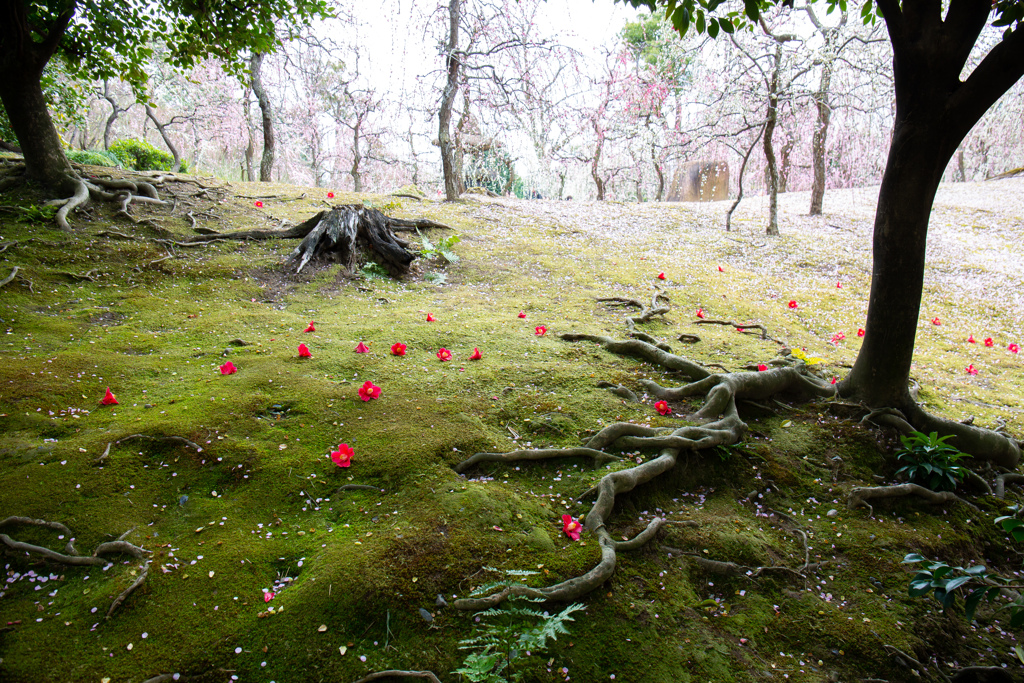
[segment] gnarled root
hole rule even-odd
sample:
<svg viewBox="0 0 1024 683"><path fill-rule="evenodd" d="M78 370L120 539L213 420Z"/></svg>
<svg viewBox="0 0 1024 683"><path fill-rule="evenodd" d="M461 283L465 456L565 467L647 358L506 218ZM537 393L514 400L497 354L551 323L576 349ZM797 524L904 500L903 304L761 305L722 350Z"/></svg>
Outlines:
<svg viewBox="0 0 1024 683"><path fill-rule="evenodd" d="M85 565L102 566L112 563L99 556L104 555L124 553L137 558L144 557L149 551L123 540L123 536L117 540L99 544L93 552L92 556L81 556L75 549L70 539L66 545L63 553L41 546L17 541L6 534L0 534L0 542L13 550L40 555L50 560L68 565ZM20 524L44 527L66 534L70 537L72 533L65 525L55 522L11 515L0 522L0 528Z"/></svg>
<svg viewBox="0 0 1024 683"><path fill-rule="evenodd" d="M668 297L662 293L659 289L655 288L655 292L652 298L650 306L647 306L637 300L621 297L612 297L598 298L596 301L621 305L629 307L635 307L641 309L640 315L636 316L626 316L626 322L627 326L631 332L635 332L635 325L639 323L645 323L650 321L654 316L667 314L671 309L667 306L659 305L658 300L663 299L667 304L669 301Z"/></svg>
<svg viewBox="0 0 1024 683"><path fill-rule="evenodd" d="M608 336L567 333L559 336L565 341L591 341L599 344L611 353L638 358L664 367L668 369L680 372L688 379L692 381L707 377L711 374L707 369L696 363L658 348L651 344L637 339L623 340L616 340Z"/></svg>
<svg viewBox="0 0 1024 683"><path fill-rule="evenodd" d="M133 583L126 588L112 603L105 617L109 619L118 606L122 604L126 598L132 594L144 581L148 575L150 564L148 560L143 566L140 574Z"/></svg>
<svg viewBox="0 0 1024 683"><path fill-rule="evenodd" d="M1002 499L1005 497L1005 488L1006 484L1024 484L1024 475L1016 473L1005 473L997 476L995 494L997 498Z"/></svg>
<svg viewBox="0 0 1024 683"><path fill-rule="evenodd" d="M549 449L521 450L508 453L477 453L456 465L454 469L460 474L477 464L481 462L513 462L529 460L540 460L569 457L592 457L596 467L622 458L591 448L573 448L571 449Z"/></svg>
<svg viewBox="0 0 1024 683"><path fill-rule="evenodd" d="M947 491L937 492L913 483L907 483L898 485L874 487L854 487L847 498L847 505L848 509L854 509L862 505L867 506L873 515L873 507L866 502L873 499L901 497L911 495L917 496L932 504L941 504L955 502L959 502L976 509L974 505L962 499L952 492Z"/></svg>

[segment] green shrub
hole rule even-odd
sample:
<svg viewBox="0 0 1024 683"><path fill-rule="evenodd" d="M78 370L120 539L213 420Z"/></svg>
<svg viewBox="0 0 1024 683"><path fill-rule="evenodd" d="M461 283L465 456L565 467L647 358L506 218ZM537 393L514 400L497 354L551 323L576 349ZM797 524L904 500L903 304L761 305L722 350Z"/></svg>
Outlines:
<svg viewBox="0 0 1024 683"><path fill-rule="evenodd" d="M111 153L98 150L69 150L67 154L69 160L75 163L109 167L115 167L119 165L119 160Z"/></svg>
<svg viewBox="0 0 1024 683"><path fill-rule="evenodd" d="M168 171L173 170L173 156L158 149L146 141L134 139L123 139L117 141L111 146L109 151L116 156L123 167L141 171L153 170Z"/></svg>

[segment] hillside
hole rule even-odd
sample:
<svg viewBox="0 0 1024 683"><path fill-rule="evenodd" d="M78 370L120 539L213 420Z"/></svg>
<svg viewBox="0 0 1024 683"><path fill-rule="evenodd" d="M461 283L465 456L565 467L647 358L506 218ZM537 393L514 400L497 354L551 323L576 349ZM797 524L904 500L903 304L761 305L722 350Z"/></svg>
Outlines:
<svg viewBox="0 0 1024 683"><path fill-rule="evenodd" d="M638 380L680 385L680 377L585 341L564 341L564 332L627 337L624 308L596 299L621 296L649 303L658 285L671 309L638 328L692 361L733 372L773 363L784 349L805 349L823 378L841 377L856 356L868 297L874 189L830 191L822 218L808 218L805 192L781 196L780 239L762 236L766 213L758 198L743 201L730 234L721 228L727 206L526 201L469 196L456 203L340 193L328 202L327 189L205 180L170 183L174 207L133 207L130 220L104 204L72 217L73 233L57 232L38 208L46 198L24 189L0 197L0 280L20 269L0 291L4 340L0 370L0 519L17 515L64 524L82 556L120 537L152 555L112 555L113 566L68 566L3 548L5 583L0 589L0 680L9 681L223 681L355 681L380 669L429 670L448 683L468 653L457 646L487 624L453 604L506 570L532 570L531 585L548 585L586 573L602 556L592 532L573 542L563 531L562 514L591 514L591 490L604 474L650 460L657 454L626 449L622 459L595 468L588 458L480 464L459 475L454 467L474 453L575 446L615 421L678 427L680 417L659 415ZM616 568L546 651L517 661L525 681L919 681L909 657L926 667L919 677L938 681L965 666L1003 667L1022 675L1006 613L984 604L973 622L931 599L908 597L908 552L962 566L980 562L1011 577L1020 569L1020 546L992 522L1020 501L1020 490L1009 486L1004 500L964 486L956 492L971 502L934 505L906 497L848 510L853 488L895 482L897 435L859 421L867 412L843 401L770 401L739 406L750 431L742 445L681 456L675 468L617 499L606 528L616 540L634 538L656 517L668 520L651 542L618 554ZM947 417L1024 434L1024 361L1007 346L1024 342L1023 178L943 187L933 217L914 375L925 407ZM405 281L348 273L330 264L295 276L281 264L296 241L182 243L198 227L220 232L300 222L332 204L365 202L403 218L427 217L456 231L458 262L422 258ZM13 523L0 529L7 538L65 552L66 531ZM351 467L339 468L329 457L341 442L353 447ZM603 380L640 394L634 403L597 386ZM375 400L361 401L357 391L368 379L382 389ZM765 335L741 332L708 320L764 327ZM107 386L119 403L101 405ZM125 595L149 562L144 581ZM430 230L433 243L450 233Z"/></svg>

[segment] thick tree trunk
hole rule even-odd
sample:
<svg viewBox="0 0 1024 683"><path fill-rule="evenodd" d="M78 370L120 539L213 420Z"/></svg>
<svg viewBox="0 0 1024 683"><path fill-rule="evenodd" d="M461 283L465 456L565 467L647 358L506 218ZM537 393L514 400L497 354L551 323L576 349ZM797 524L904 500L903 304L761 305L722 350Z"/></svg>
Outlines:
<svg viewBox="0 0 1024 683"><path fill-rule="evenodd" d="M811 191L810 215L821 215L826 182L826 146L828 130L832 111L829 95L833 64L828 60L822 67L822 72L818 90L813 97L817 112L817 118L812 140L813 181Z"/></svg>
<svg viewBox="0 0 1024 683"><path fill-rule="evenodd" d="M0 70L0 97L25 159L27 177L64 193L74 192L73 185L75 174L64 151L62 142L51 119L40 82L41 70L15 68Z"/></svg>
<svg viewBox="0 0 1024 683"><path fill-rule="evenodd" d="M449 0L449 39L447 47L447 78L442 94L439 115L439 134L438 139L441 152L446 199L451 202L459 197L461 184L455 164L454 146L451 135L451 119L454 100L457 93L461 67L461 56L458 50L459 30L459 22L461 14L461 0Z"/></svg>
<svg viewBox="0 0 1024 683"><path fill-rule="evenodd" d="M251 58L252 88L257 97L262 114L263 150L260 166L260 182L271 182L275 158L276 144L273 122L272 107L269 96L262 82L261 68L265 55L261 53L254 53Z"/></svg>

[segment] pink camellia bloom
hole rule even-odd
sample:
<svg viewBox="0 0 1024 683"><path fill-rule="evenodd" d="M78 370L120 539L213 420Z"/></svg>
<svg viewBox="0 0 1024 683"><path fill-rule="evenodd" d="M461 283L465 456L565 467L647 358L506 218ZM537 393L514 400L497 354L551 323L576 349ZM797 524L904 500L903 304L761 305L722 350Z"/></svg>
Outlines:
<svg viewBox="0 0 1024 683"><path fill-rule="evenodd" d="M426 321L428 322L432 322L435 320L433 316L429 313L427 315Z"/></svg>
<svg viewBox="0 0 1024 683"><path fill-rule="evenodd" d="M535 328L535 334L538 336L542 336L546 335L547 329L545 326L541 325L536 327Z"/></svg>
<svg viewBox="0 0 1024 683"><path fill-rule="evenodd" d="M791 309L795 309L798 308L798 303L794 300L790 300L788 303L788 307Z"/></svg>
<svg viewBox="0 0 1024 683"><path fill-rule="evenodd" d="M351 459L354 454L354 449L342 442L339 446L337 451L331 451L331 460L339 467L349 467L351 464Z"/></svg>
<svg viewBox="0 0 1024 683"><path fill-rule="evenodd" d="M330 190L327 194L327 196L329 199L333 199L335 196L335 194L331 191Z"/></svg>
<svg viewBox="0 0 1024 683"><path fill-rule="evenodd" d="M437 357L440 361L445 362L451 360L452 356L451 352L442 346L436 354Z"/></svg>
<svg viewBox="0 0 1024 683"><path fill-rule="evenodd" d="M469 360L481 360L482 356L478 348L474 348L473 352L469 358Z"/></svg>
<svg viewBox="0 0 1024 683"><path fill-rule="evenodd" d="M260 208L264 207L262 201L257 201L255 202L254 203L255 207Z"/></svg>
<svg viewBox="0 0 1024 683"><path fill-rule="evenodd" d="M698 308L696 311L696 317L702 319L706 318L702 308Z"/></svg>
<svg viewBox="0 0 1024 683"><path fill-rule="evenodd" d="M118 405L119 403L114 395L111 391L109 387L107 387L103 398L101 401L101 405Z"/></svg>
<svg viewBox="0 0 1024 683"><path fill-rule="evenodd" d="M355 353L369 353L370 349L363 342L359 342L359 343L355 349Z"/></svg>
<svg viewBox="0 0 1024 683"><path fill-rule="evenodd" d="M571 515L566 514L562 516L563 526L563 531L568 537L574 541L579 541L582 526L579 522L573 519Z"/></svg>
<svg viewBox="0 0 1024 683"><path fill-rule="evenodd" d="M275 597L274 593L269 591L265 591L264 593L264 597L265 603L270 601Z"/></svg>
<svg viewBox="0 0 1024 683"><path fill-rule="evenodd" d="M969 335L968 342L973 344L977 342L973 336L974 335Z"/></svg>
<svg viewBox="0 0 1024 683"><path fill-rule="evenodd" d="M304 343L300 343L298 347L298 354L300 358L308 358L312 357L312 355L308 348Z"/></svg>
<svg viewBox="0 0 1024 683"><path fill-rule="evenodd" d="M1009 352L1016 353L1014 354L1019 353L1019 348L1018 344L1014 343L1012 343L1007 346Z"/></svg>
<svg viewBox="0 0 1024 683"><path fill-rule="evenodd" d="M942 324L941 321L939 317L936 317L931 320L931 324L938 326Z"/></svg>
<svg viewBox="0 0 1024 683"><path fill-rule="evenodd" d="M974 375L978 374L978 370L972 365L974 364L971 364L964 369L967 374Z"/></svg>
<svg viewBox="0 0 1024 683"><path fill-rule="evenodd" d="M406 354L407 345L397 342L391 346L391 351L392 355L401 356L407 355Z"/></svg>
<svg viewBox="0 0 1024 683"><path fill-rule="evenodd" d="M358 394L362 401L367 401L378 398L381 393L381 388L375 385L368 379L358 390Z"/></svg>
<svg viewBox="0 0 1024 683"><path fill-rule="evenodd" d="M527 317L524 311L520 311L517 317L521 319L525 319Z"/></svg>
<svg viewBox="0 0 1024 683"><path fill-rule="evenodd" d="M656 277L661 280L667 279L664 273L664 272L660 272L658 276Z"/></svg>
<svg viewBox="0 0 1024 683"><path fill-rule="evenodd" d="M864 337L865 335L865 330L862 328L858 328L857 332L857 336L860 337Z"/></svg>
<svg viewBox="0 0 1024 683"><path fill-rule="evenodd" d="M237 368L236 368L231 361L227 361L226 363L220 366L220 373L223 375L235 374L237 372Z"/></svg>
<svg viewBox="0 0 1024 683"><path fill-rule="evenodd" d="M994 345L994 341L991 337L984 339L984 345L987 347L991 347Z"/></svg>
<svg viewBox="0 0 1024 683"><path fill-rule="evenodd" d="M314 321L310 321L309 325L305 328L304 332L308 333L317 331L316 330L314 323Z"/></svg>
<svg viewBox="0 0 1024 683"><path fill-rule="evenodd" d="M667 415L671 413L671 409L668 405L666 401L662 400L655 403L654 406L658 413L663 416Z"/></svg>
<svg viewBox="0 0 1024 683"><path fill-rule="evenodd" d="M763 364L759 364L758 367L758 371L760 372L768 370L768 369L767 365Z"/></svg>
<svg viewBox="0 0 1024 683"><path fill-rule="evenodd" d="M834 334L831 339L831 343L837 346L841 341L845 340L845 333L841 332L837 332L839 333Z"/></svg>

